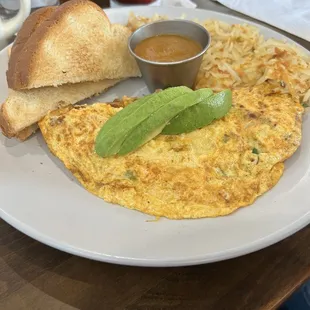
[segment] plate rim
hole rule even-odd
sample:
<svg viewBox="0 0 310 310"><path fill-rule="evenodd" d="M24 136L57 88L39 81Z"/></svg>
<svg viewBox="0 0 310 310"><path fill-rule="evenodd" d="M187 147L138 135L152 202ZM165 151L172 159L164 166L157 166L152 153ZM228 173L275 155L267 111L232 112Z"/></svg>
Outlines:
<svg viewBox="0 0 310 310"><path fill-rule="evenodd" d="M308 225L310 222L310 212L283 228L265 237L238 247L219 252L215 255L207 255L197 256L190 258L176 260L167 258L161 259L141 259L119 256L115 256L99 253L97 253L69 245L63 242L60 242L41 233L30 226L19 221L0 209L2 214L0 215L4 221L29 237L43 244L64 252L85 258L106 263L110 263L120 265L140 267L181 267L198 265L222 261L235 258L255 252L268 247L281 241L297 232Z"/></svg>
<svg viewBox="0 0 310 310"><path fill-rule="evenodd" d="M310 212L306 213L298 219L282 228L262 238L249 243L244 244L240 246L212 254L203 255L176 259L172 258L151 259L149 258L144 259L116 256L86 250L66 243L53 238L43 233L20 221L3 210L0 205L0 215L3 220L21 232L34 239L44 244L59 250L75 255L89 259L103 262L123 265L149 267L171 267L195 265L220 261L229 259L252 253L274 244L292 235L306 226L310 223ZM177 8L185 11L196 11L214 13L218 16L231 17L241 23L245 22L270 32L279 34L286 40L295 44L310 55L310 51L295 40L265 24L261 24L242 17L232 15L228 13L224 13L209 9ZM130 11L145 9L153 10L155 14L160 7L132 6L128 6L121 8L112 8L104 9L105 12L124 11L128 15ZM6 52L11 43L0 51L0 55Z"/></svg>

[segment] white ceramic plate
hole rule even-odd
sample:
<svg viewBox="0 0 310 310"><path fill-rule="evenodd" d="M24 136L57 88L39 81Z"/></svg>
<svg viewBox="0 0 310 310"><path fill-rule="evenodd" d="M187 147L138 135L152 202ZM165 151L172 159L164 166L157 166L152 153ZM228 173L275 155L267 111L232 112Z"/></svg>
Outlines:
<svg viewBox="0 0 310 310"><path fill-rule="evenodd" d="M291 159L286 162L286 171L278 184L270 191L257 200L253 205L242 209L228 216L214 219L185 220L177 221L162 219L157 222L149 222L153 217L115 205L109 204L87 192L49 151L41 135L37 134L25 143L9 140L0 135L0 197L1 217L20 231L46 244L67 252L97 260L121 264L148 266L178 266L212 262L243 255L270 245L292 234L310 222L310 180L309 176L310 166L310 120L305 116L303 127L304 136L301 146ZM135 7L105 10L112 22L126 23L129 12L133 10L139 15L151 16L155 13L164 14L172 18L179 17L185 12L188 19L197 18L201 20L212 18L232 23L244 23L242 19L210 11L176 8ZM134 96L147 92L144 83L138 79L132 79L115 87L100 98L105 101L124 95ZM5 74L7 66L7 50L3 50L0 54L0 100L5 100L7 93ZM265 36L283 39L283 35L258 25Z"/></svg>

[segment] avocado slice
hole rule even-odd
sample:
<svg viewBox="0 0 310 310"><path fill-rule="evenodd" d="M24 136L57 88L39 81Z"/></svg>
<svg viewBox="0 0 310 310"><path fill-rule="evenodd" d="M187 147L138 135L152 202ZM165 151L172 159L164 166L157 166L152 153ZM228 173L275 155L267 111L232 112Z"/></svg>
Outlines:
<svg viewBox="0 0 310 310"><path fill-rule="evenodd" d="M187 108L196 104L209 97L210 93L210 89L201 89L194 92L187 93L180 96L172 100L168 103L157 110L153 113L149 115L149 117L133 129L128 135L124 141L117 155L124 155L130 153L150 140L161 133L162 130L172 118Z"/></svg>
<svg viewBox="0 0 310 310"><path fill-rule="evenodd" d="M229 111L232 105L232 94L230 90L225 90L212 96L207 97L197 104L186 109L174 117L164 129L163 128L162 134L167 135L175 135L183 133L188 133L190 132L208 125L215 120L221 118L226 115Z"/></svg>
<svg viewBox="0 0 310 310"><path fill-rule="evenodd" d="M174 99L186 93L193 92L190 88L183 86L170 88L163 91L146 96L137 100L123 109L108 120L103 126L96 137L95 144L95 150L98 155L102 157L106 157L114 155L119 151L122 144L132 129L133 129L150 116L154 112Z"/></svg>

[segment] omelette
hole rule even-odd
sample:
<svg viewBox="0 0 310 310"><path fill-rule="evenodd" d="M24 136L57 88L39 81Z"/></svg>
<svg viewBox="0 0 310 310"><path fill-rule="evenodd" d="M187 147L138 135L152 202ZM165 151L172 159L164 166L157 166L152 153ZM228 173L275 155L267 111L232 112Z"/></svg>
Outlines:
<svg viewBox="0 0 310 310"><path fill-rule="evenodd" d="M304 109L299 102L287 94L277 94L266 84L250 88L233 89L233 105L226 116L205 127L190 133L170 136L160 135L133 152L124 156L117 156L102 158L95 153L94 146L95 138L103 124L111 117L120 111L122 107L102 103L64 108L50 113L39 123L43 136L52 153L57 156L87 190L109 202L140 211L151 215L173 219L212 217L227 215L241 207L250 205L261 195L272 188L279 180L284 170L284 161L296 151L301 141L302 116Z"/></svg>

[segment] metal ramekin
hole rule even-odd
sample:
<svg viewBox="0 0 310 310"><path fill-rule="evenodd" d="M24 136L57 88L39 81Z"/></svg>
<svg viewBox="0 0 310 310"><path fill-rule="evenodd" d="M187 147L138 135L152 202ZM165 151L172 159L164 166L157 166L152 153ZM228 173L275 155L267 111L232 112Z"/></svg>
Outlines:
<svg viewBox="0 0 310 310"><path fill-rule="evenodd" d="M208 48L211 40L209 32L202 26L194 22L185 20L169 20L165 21L161 21L148 24L137 29L130 37L128 42L128 46L131 53L135 58L142 74L142 76L150 92L153 92L157 89L163 89L174 86L186 86L193 88L202 60L204 54ZM181 61L171 62L156 62L143 59L135 54L134 50L138 43L147 38L162 34L172 34L184 36L194 40L201 44L202 48L201 52L195 56Z"/></svg>

